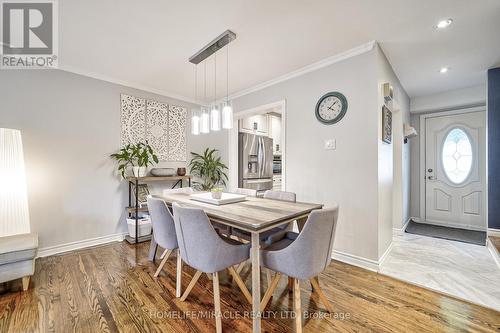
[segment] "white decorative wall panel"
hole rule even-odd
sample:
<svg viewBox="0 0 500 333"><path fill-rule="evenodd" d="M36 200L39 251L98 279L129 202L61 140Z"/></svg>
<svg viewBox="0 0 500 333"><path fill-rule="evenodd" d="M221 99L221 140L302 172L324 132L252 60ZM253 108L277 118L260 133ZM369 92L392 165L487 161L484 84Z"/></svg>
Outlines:
<svg viewBox="0 0 500 333"><path fill-rule="evenodd" d="M168 126L169 134L168 140L169 149L168 151L169 159L173 161L186 161L186 126L187 112L186 108L170 105L169 108Z"/></svg>
<svg viewBox="0 0 500 333"><path fill-rule="evenodd" d="M123 146L130 143L145 142L145 131L146 111L145 107L146 103L145 99L135 97L129 95L121 94L121 145Z"/></svg>
<svg viewBox="0 0 500 333"><path fill-rule="evenodd" d="M168 112L168 105L164 103L148 100L146 110L146 138L161 161L173 160L168 156L168 152L169 134L170 136L168 121L169 117Z"/></svg>
<svg viewBox="0 0 500 333"><path fill-rule="evenodd" d="M121 142L122 146L130 143L144 142L147 140L161 161L186 161L187 157L186 148L186 135L187 109L185 108L151 100L147 100L128 95L121 94Z"/></svg>

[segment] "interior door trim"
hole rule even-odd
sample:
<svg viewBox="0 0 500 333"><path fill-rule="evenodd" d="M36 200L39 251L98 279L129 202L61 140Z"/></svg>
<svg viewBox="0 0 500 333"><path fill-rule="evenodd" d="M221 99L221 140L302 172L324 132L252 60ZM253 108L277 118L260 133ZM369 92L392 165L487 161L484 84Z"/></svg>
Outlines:
<svg viewBox="0 0 500 333"><path fill-rule="evenodd" d="M426 221L426 201L425 197L426 189L425 175L426 160L425 156L426 140L426 120L430 118L440 117L444 116L457 115L475 112L486 112L486 106L478 106L476 107L466 108L434 113L422 114L419 116L420 128L419 135L420 139L419 144L419 163L419 188L420 216L420 220ZM486 211L488 211L488 201L487 188L485 188L486 194ZM486 225L488 225L488 217L486 213ZM488 163L488 157L486 153L486 164ZM487 118L486 120L486 128L487 126ZM487 144L487 137L486 140L486 145Z"/></svg>

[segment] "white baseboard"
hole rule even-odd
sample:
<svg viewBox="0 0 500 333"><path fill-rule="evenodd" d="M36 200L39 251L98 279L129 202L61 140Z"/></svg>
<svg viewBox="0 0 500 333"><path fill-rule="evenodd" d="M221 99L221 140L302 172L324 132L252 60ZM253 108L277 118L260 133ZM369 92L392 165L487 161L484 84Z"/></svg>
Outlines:
<svg viewBox="0 0 500 333"><path fill-rule="evenodd" d="M119 233L105 236L73 242L59 245L42 248L38 249L37 257L44 257L66 252L72 251L85 248L108 243L120 241L123 241L125 237L128 233Z"/></svg>
<svg viewBox="0 0 500 333"><path fill-rule="evenodd" d="M333 250L332 257L333 259L349 264L369 270L374 272L378 272L379 266L378 262L374 260L368 259L336 250Z"/></svg>
<svg viewBox="0 0 500 333"><path fill-rule="evenodd" d="M488 236L500 237L500 229L488 228L487 235L488 233Z"/></svg>
<svg viewBox="0 0 500 333"><path fill-rule="evenodd" d="M405 222L401 228L393 228L393 234L398 235L404 233L410 221L412 220L416 221L414 220L417 218L409 217L407 221Z"/></svg>
<svg viewBox="0 0 500 333"><path fill-rule="evenodd" d="M493 244L491 242L488 238L487 241L487 246L494 260L499 268L500 268L500 254Z"/></svg>
<svg viewBox="0 0 500 333"><path fill-rule="evenodd" d="M378 263L378 270L380 270L380 268L385 260L392 249L394 243L391 240L391 243L382 256L379 258Z"/></svg>

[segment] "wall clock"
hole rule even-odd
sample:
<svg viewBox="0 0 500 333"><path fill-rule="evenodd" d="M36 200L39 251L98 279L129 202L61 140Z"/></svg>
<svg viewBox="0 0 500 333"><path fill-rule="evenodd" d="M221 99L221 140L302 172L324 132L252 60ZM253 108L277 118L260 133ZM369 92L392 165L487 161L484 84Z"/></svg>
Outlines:
<svg viewBox="0 0 500 333"><path fill-rule="evenodd" d="M330 125L338 122L345 116L348 106L347 100L345 96L338 92L329 92L321 97L318 101L316 105L315 112L316 117L321 123Z"/></svg>

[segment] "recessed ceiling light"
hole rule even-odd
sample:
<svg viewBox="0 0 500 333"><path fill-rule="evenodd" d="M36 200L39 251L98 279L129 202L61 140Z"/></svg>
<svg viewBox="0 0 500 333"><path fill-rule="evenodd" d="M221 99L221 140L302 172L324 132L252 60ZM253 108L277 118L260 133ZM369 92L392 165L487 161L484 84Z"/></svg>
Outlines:
<svg viewBox="0 0 500 333"><path fill-rule="evenodd" d="M437 25L436 24L436 28L441 29L443 29L449 26L453 21L452 19L445 19L447 20L443 20L439 21Z"/></svg>
<svg viewBox="0 0 500 333"><path fill-rule="evenodd" d="M441 71L439 72L443 74L448 72L449 71L449 67L443 67L439 70Z"/></svg>

